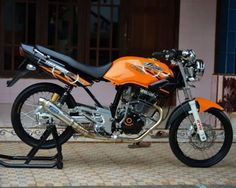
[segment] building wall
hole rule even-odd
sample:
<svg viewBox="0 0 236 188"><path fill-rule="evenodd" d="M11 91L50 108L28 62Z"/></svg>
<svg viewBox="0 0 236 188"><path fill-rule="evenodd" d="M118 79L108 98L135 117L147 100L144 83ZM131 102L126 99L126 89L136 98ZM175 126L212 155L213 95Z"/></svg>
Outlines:
<svg viewBox="0 0 236 188"><path fill-rule="evenodd" d="M216 80L217 82L216 76L213 76L214 68L215 44L215 39L216 17L216 10L217 0L181 0L180 9L180 16L179 39L179 49L194 49L194 50L199 58L204 60L206 66L204 75L202 79L196 84L196 88L192 90L194 96L200 96L216 101Z"/></svg>
<svg viewBox="0 0 236 188"><path fill-rule="evenodd" d="M179 42L179 49L194 49L198 57L203 59L206 64L206 69L205 74L203 78L200 82L196 84L197 88L193 90L194 96L200 96L214 100L215 100L216 96L216 77L212 76L214 69L214 60L215 40L216 6L216 0L181 0L180 15ZM15 85L11 88L6 88L6 79L0 79L0 103L12 103L16 96L21 90L27 86L37 82L48 81L57 83L62 84L54 80L44 80L26 79L22 79ZM109 105L112 101L115 94L115 90L113 86L109 83L102 82L104 83L94 84L91 89L101 102L101 103L105 105ZM76 99L80 102L86 103L93 104L89 97L80 89L74 91L74 95Z"/></svg>
<svg viewBox="0 0 236 188"><path fill-rule="evenodd" d="M17 82L13 87L9 88L6 87L6 81L9 79L0 79L0 103L12 103L18 94L25 88L33 84L41 82L49 82L64 86L63 83L56 80L48 79L22 79ZM95 83L90 89L91 91L97 98L101 103L107 106L109 106L113 99L115 95L115 90L111 83L101 82L99 83ZM72 93L72 94L76 100L80 103L84 103L92 105L95 103L92 100L83 89L79 88L75 88Z"/></svg>

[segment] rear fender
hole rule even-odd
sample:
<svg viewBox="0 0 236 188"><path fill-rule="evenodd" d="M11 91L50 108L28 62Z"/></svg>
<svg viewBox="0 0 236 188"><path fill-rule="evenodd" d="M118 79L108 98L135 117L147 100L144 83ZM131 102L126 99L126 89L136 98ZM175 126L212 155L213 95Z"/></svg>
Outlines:
<svg viewBox="0 0 236 188"><path fill-rule="evenodd" d="M15 74L12 79L7 81L7 87L11 87L21 78L26 75L26 74L30 71L26 69L25 59L19 66Z"/></svg>
<svg viewBox="0 0 236 188"><path fill-rule="evenodd" d="M225 109L216 103L207 99L199 97L196 97L195 100L199 109L199 112L203 112L208 110L212 108L215 108L221 111L222 111ZM185 101L174 109L170 115L166 123L165 129L169 129L171 125L175 120L179 113L179 111L189 109L190 111L190 107L188 103L190 101Z"/></svg>

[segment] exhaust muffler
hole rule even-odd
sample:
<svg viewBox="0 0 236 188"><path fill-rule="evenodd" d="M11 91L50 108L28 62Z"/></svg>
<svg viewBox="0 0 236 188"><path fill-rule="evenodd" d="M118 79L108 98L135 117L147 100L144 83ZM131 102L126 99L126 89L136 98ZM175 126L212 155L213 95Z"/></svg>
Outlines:
<svg viewBox="0 0 236 188"><path fill-rule="evenodd" d="M78 132L87 137L100 139L105 140L111 140L111 137L110 138L99 135L101 136L99 136L94 133L92 133L85 129L82 125L82 124L76 121L68 114L59 108L51 102L43 98L39 98L39 105L41 105L45 111L57 118L63 122L68 126L70 126L77 132ZM157 109L160 113L160 117L158 121L147 131L142 134L136 138L118 138L120 139L114 138L112 140L117 141L121 140L119 141L135 142L139 142L145 137L149 134L149 132L153 130L155 127L159 126L162 120L163 116L163 112L161 108L157 106L156 107Z"/></svg>
<svg viewBox="0 0 236 188"><path fill-rule="evenodd" d="M45 111L57 118L63 122L68 126L71 126L75 131L80 133L87 137L94 137L94 135L84 128L83 127L80 123L76 122L70 115L60 109L55 105L51 102L43 98L39 98L39 105L41 105Z"/></svg>

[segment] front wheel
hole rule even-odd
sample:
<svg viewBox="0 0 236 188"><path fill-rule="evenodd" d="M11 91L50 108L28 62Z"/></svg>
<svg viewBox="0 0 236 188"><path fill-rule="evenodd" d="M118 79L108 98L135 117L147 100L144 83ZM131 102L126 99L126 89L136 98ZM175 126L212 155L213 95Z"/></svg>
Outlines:
<svg viewBox="0 0 236 188"><path fill-rule="evenodd" d="M223 112L217 109L213 108L199 114L205 133L207 137L207 140L202 142L199 137L197 133L197 129L193 122L194 122L192 114L187 113L190 111L189 106L185 105L184 107L179 109L176 113L176 117L172 124L170 128L169 136L169 140L170 146L173 152L177 158L185 164L192 167L209 167L221 161L226 155L229 151L232 143L233 135L232 128L231 124L229 120Z"/></svg>
<svg viewBox="0 0 236 188"><path fill-rule="evenodd" d="M25 143L29 145L34 147L38 145L40 141L40 138L48 125L48 121L52 121L55 123L56 127L60 128L59 137L59 144L63 144L73 135L74 131L71 127L67 127L64 123L44 112L44 116L37 115L37 108L39 108L38 101L40 97L50 100L53 94L57 93L60 96L62 96L64 92L63 88L57 85L50 83L40 83L36 84L30 86L21 92L17 97L13 104L11 115L11 119L14 130L19 138ZM65 110L68 110L68 108L72 108L76 106L76 103L74 99L71 95L68 95L64 105L61 107ZM50 136L45 143L40 147L43 149L47 149L56 147L55 141Z"/></svg>

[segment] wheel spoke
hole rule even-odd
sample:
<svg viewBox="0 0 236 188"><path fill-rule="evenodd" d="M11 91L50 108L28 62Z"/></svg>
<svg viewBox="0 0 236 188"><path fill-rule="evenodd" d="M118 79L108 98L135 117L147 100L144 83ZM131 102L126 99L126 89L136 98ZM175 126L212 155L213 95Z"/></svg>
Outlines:
<svg viewBox="0 0 236 188"><path fill-rule="evenodd" d="M31 95L27 98L23 104L21 109L20 116L22 126L25 130L25 131L29 133L33 131L26 130L29 129L31 127L45 128L45 126L40 126L46 124L46 120L43 121L45 122L41 122L41 125L38 122L37 124L36 116L34 116L35 111L39 105L38 106L38 101L40 97L42 97L48 100L50 99L50 97L53 93L54 92L50 92L46 91L47 92L42 91L41 92L37 92ZM33 137L37 139L39 139L41 134L44 132L42 131L41 131L36 134L30 135ZM56 126L62 123L57 119L54 119ZM68 109L68 107L65 103L63 106L64 109ZM41 119L40 121L42 121ZM60 128L62 128L61 126Z"/></svg>
<svg viewBox="0 0 236 188"><path fill-rule="evenodd" d="M22 116L23 114L22 118L26 117L25 116L34 121L36 120L32 117L28 115L33 112L34 112L34 110L26 113L25 112L21 112Z"/></svg>
<svg viewBox="0 0 236 188"><path fill-rule="evenodd" d="M216 127L216 123L221 121L218 118L212 114L206 112L202 113L199 113L202 124L204 129L207 136L207 141L204 142L200 141L200 139L198 135L195 130L190 130L191 126L194 127L192 119L192 115L189 115L182 120L178 127L176 139L177 139L178 146L185 156L195 160L205 160L214 157L219 151L223 144L224 139L220 138L226 136L221 133L224 133L224 129L220 130L222 131L218 131L214 128ZM192 134L191 138L189 136Z"/></svg>
<svg viewBox="0 0 236 188"><path fill-rule="evenodd" d="M28 106L35 107L39 106L35 104L36 103L32 104L27 102L23 103Z"/></svg>

